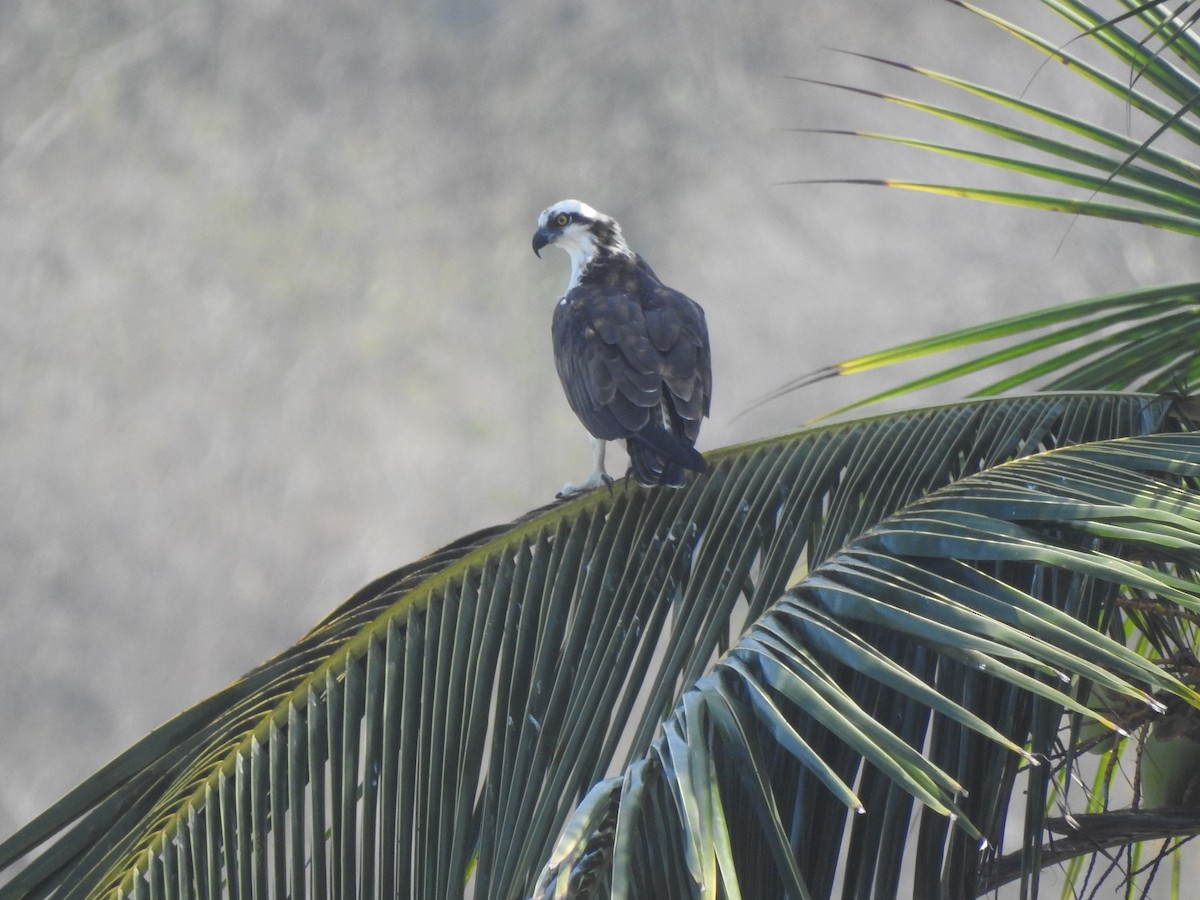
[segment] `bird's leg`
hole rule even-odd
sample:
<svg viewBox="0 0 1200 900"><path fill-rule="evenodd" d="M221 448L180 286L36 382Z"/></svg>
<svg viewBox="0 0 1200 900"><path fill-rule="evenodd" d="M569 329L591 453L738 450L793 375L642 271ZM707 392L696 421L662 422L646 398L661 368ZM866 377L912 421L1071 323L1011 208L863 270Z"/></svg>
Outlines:
<svg viewBox="0 0 1200 900"><path fill-rule="evenodd" d="M565 499L574 495L595 489L603 485L612 485L613 479L606 473L604 463L606 447L606 442L601 439L591 436L593 470L590 476L580 484L566 483L556 496L560 499Z"/></svg>
<svg viewBox="0 0 1200 900"><path fill-rule="evenodd" d="M597 488L601 484L611 484L613 480L607 473L605 467L606 441L592 436L590 440L592 453L592 473L589 477L587 483Z"/></svg>

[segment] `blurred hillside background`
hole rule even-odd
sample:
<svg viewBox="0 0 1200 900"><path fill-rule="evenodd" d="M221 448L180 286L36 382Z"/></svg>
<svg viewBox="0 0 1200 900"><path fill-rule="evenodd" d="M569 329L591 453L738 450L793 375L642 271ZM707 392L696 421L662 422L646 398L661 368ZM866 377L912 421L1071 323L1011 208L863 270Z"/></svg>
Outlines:
<svg viewBox="0 0 1200 900"><path fill-rule="evenodd" d="M841 358L1023 309L1200 274L1192 242L1138 229L860 187L779 185L791 179L883 176L949 178L943 162L864 141L791 132L792 127L849 127L946 135L944 127L873 101L787 79L790 74L928 94L921 80L826 49L834 46L925 64L1020 93L1041 57L970 15L937 0L698 2L483 0L202 0L11 0L0 5L0 652L0 836L5 836L145 732L290 644L360 585L461 535L550 501L562 482L587 474L588 445L558 386L549 348L549 315L569 272L562 253L533 257L529 242L540 209L572 195L616 216L662 277L706 306L713 338L716 400L700 443L706 449L786 429L897 377L892 373L815 386L732 421L752 400L790 378ZM1048 65L1028 93L1124 130L1125 108L1078 96L1078 80ZM991 5L1064 41L1073 33L1030 0Z"/></svg>

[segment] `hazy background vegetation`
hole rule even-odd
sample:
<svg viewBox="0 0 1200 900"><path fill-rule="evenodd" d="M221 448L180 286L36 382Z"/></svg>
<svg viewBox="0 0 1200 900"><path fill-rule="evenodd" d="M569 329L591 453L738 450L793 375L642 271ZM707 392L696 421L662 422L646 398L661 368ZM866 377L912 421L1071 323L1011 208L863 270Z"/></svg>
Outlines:
<svg viewBox="0 0 1200 900"><path fill-rule="evenodd" d="M930 126L869 101L779 77L794 74L918 92L920 81L825 49L839 46L931 65L1020 92L1040 58L969 15L937 1L686 3L441 0L294 0L13 0L0 5L0 683L0 836L10 832L141 734L289 644L358 586L456 537L550 501L560 483L587 473L588 447L558 388L549 350L549 314L568 273L561 253L537 260L528 245L539 210L572 195L616 216L662 277L706 305L714 346L715 408L699 442L704 449L790 428L880 382L819 386L731 422L750 401L786 379L836 359L1035 305L1197 276L1193 244L1136 228L1082 222L865 188L778 185L789 179L849 176L946 177L938 162L860 141L792 133L790 127L859 127L929 132ZM1051 65L1029 89L1036 100L1072 95L1079 84ZM1069 37L1030 0L1009 0L992 8ZM1123 128L1123 108L1074 101L1072 109Z"/></svg>

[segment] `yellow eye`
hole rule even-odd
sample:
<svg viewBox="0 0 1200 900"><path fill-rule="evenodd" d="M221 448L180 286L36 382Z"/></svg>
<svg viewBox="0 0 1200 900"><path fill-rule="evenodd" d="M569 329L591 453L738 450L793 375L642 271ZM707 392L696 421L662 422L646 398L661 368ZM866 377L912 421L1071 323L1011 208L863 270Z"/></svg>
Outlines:
<svg viewBox="0 0 1200 900"><path fill-rule="evenodd" d="M559 227L564 227L570 222L570 218L567 214L561 213L555 217L554 222Z"/></svg>

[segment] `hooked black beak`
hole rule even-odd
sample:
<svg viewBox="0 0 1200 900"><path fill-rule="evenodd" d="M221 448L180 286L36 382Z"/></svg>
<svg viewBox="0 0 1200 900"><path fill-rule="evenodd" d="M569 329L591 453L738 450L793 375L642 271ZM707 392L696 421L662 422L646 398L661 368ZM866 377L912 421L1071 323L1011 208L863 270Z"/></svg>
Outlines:
<svg viewBox="0 0 1200 900"><path fill-rule="evenodd" d="M540 258L540 250L552 242L552 235L543 229L536 232L532 240L532 245L534 253Z"/></svg>

